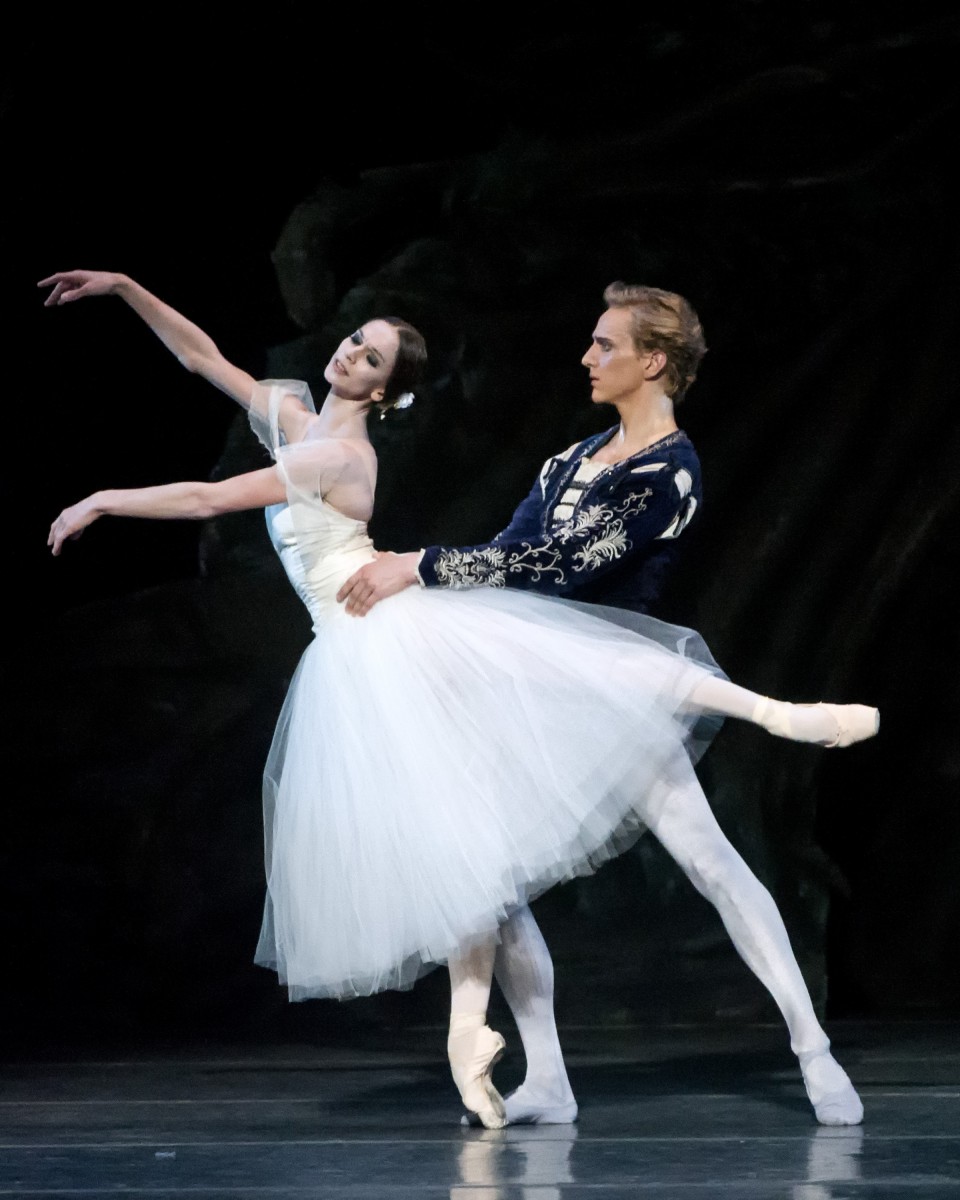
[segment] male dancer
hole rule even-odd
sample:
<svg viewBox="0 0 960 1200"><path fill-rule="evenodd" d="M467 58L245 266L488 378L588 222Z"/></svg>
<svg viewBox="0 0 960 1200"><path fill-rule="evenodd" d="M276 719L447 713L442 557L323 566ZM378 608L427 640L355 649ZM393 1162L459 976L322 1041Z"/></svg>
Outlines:
<svg viewBox="0 0 960 1200"><path fill-rule="evenodd" d="M581 363L589 370L592 403L615 406L620 424L550 457L506 528L488 543L464 547L431 546L419 552L384 555L353 574L337 595L351 615L362 616L381 600L409 586L464 588L480 586L513 587L646 613L656 601L683 534L702 502L700 464L692 443L676 422L674 410L694 381L706 347L699 319L688 301L675 293L617 282L604 290L605 307ZM738 952L770 992L785 1018L809 1099L821 1125L857 1125L863 1118L862 1104L846 1073L832 1056L773 899L722 833L691 766L682 779L665 780L641 805L643 819L699 891L714 904ZM567 1123L576 1120L577 1105L564 1064L553 1011L553 962L531 911L524 907L502 926L494 973L518 1027L528 1068L522 1085L504 1099L509 1123ZM796 721L810 719L800 738L825 745L845 745L858 738L840 724L830 706L791 707L790 728L784 727L784 706L748 694L750 707L740 714L776 734L797 737Z"/></svg>

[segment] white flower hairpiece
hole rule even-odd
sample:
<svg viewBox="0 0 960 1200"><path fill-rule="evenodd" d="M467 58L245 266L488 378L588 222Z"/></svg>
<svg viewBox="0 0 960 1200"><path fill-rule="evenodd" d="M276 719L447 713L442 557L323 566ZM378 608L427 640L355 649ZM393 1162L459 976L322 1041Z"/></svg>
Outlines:
<svg viewBox="0 0 960 1200"><path fill-rule="evenodd" d="M405 409L411 406L414 400L413 392L407 391L400 394L396 401L389 405L383 406L380 410L380 420L385 419L387 413L393 409Z"/></svg>

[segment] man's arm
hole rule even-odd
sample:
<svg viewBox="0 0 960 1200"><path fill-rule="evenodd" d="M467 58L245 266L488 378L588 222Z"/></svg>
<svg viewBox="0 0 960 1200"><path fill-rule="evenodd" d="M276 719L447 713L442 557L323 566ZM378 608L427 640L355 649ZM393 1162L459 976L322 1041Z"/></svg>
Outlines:
<svg viewBox="0 0 960 1200"><path fill-rule="evenodd" d="M378 559L357 570L343 585L337 595L337 600L345 604L347 614L362 617L378 602L411 586L426 586L418 569L425 550L404 553L385 552L379 555ZM514 531L519 531L528 528L536 530L536 515L543 507L542 476L535 482L527 496L515 510L507 527L492 540L496 541Z"/></svg>
<svg viewBox="0 0 960 1200"><path fill-rule="evenodd" d="M627 557L644 550L676 524L679 510L685 505L690 490L682 490L690 475L665 469L656 475L622 475L610 489L579 509L575 516L541 533L510 536L506 533L489 543L467 547L427 547L418 568L424 585L465 589L479 586L506 587L562 597L620 567Z"/></svg>
<svg viewBox="0 0 960 1200"><path fill-rule="evenodd" d="M364 615L378 601L415 584L463 589L481 586L508 587L561 597L621 566L627 557L647 549L654 539L678 537L697 509L693 472L678 464L666 463L654 473L622 473L615 485L577 513L576 517L543 533L533 515L542 513L543 501L539 480L516 511L509 527L490 542L466 547L431 546L422 551L401 555L389 554L362 568L345 583L338 596L352 615Z"/></svg>

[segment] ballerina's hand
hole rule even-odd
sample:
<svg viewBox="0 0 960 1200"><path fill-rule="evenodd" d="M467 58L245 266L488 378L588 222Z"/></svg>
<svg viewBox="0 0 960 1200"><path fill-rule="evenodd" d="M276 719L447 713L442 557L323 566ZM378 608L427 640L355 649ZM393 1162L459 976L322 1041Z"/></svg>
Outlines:
<svg viewBox="0 0 960 1200"><path fill-rule="evenodd" d="M63 510L51 525L47 542L53 556L59 556L63 543L67 540L76 540L87 526L93 523L101 514L93 507L92 498L88 498L75 505Z"/></svg>
<svg viewBox="0 0 960 1200"><path fill-rule="evenodd" d="M75 270L55 273L38 282L37 287L52 287L52 291L43 302L45 307L56 306L83 298L109 294L114 290L118 277L115 273L99 271Z"/></svg>

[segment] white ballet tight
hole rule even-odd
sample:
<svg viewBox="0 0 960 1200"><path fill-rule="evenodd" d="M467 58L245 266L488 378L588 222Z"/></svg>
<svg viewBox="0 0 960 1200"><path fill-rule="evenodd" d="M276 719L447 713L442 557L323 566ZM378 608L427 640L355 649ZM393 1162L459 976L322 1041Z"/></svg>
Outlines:
<svg viewBox="0 0 960 1200"><path fill-rule="evenodd" d="M577 1107L567 1075L556 1026L553 999L553 964L544 939L530 909L524 906L499 928L499 945L495 936L448 960L451 988L451 1009L448 1047L476 1033L485 1023L494 972L515 1021L524 1050L527 1068L522 1086L505 1098L506 1117L513 1123L548 1119L565 1123L576 1119Z"/></svg>
<svg viewBox="0 0 960 1200"><path fill-rule="evenodd" d="M474 1014L485 1014L488 1006L494 971L494 963L497 946L496 936L492 935L486 940L477 942L457 956L451 956L448 962L451 990L451 1017L464 1017Z"/></svg>
<svg viewBox="0 0 960 1200"><path fill-rule="evenodd" d="M639 809L644 821L699 892L713 903L737 951L770 993L786 1021L792 1049L798 1054L826 1048L830 1043L819 1023L779 912L771 896L721 830L691 767L687 778L658 784ZM527 1083L539 1093L562 1096L569 1088L556 1028L553 1003L553 966L544 940L529 907L516 912L501 928L501 943L495 959L496 979L513 1014L527 1058Z"/></svg>
<svg viewBox="0 0 960 1200"><path fill-rule="evenodd" d="M574 1107L570 1119L577 1113L559 1041L554 1010L554 967L546 943L530 909L525 907L512 915L500 930L501 939L495 958L495 976L517 1026L526 1058L526 1074L521 1088L506 1098L508 1115L511 1120L523 1119L519 1110L528 1104L539 1110Z"/></svg>
<svg viewBox="0 0 960 1200"><path fill-rule="evenodd" d="M786 928L771 895L722 832L690 764L677 763L670 780L657 783L638 808L645 823L690 880L695 888L714 905L737 951L769 991L786 1021L793 1053L799 1054L826 1047L828 1040L818 1021L806 986L794 956Z"/></svg>

